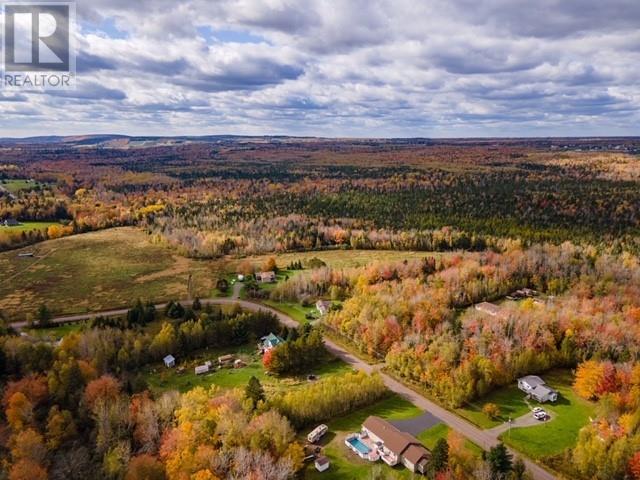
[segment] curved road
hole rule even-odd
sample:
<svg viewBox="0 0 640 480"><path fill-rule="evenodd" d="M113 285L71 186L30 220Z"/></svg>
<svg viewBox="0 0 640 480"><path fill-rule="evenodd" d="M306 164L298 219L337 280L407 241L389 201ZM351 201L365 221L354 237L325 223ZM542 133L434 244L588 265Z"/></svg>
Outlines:
<svg viewBox="0 0 640 480"><path fill-rule="evenodd" d="M330 353L356 369L370 373L378 371L388 389L408 400L420 409L430 412L451 428L457 431L473 442L485 449L489 449L499 443L498 436L502 431L501 429L487 430L482 430L465 420L440 406L384 373L380 371L381 365L370 365L350 353L325 336L324 341L327 349ZM237 304L248 311L267 311L273 313L282 324L290 328L298 328L300 324L287 315L270 307L250 301L238 299L235 287L232 298L201 299L202 304L230 305ZM116 316L126 314L129 309L118 309L90 314L82 314L53 318L51 324L58 324L72 323L90 319L99 316ZM556 480L555 476L537 464L520 455L525 462L527 468L535 480ZM19 329L27 326L27 322L12 323L13 327ZM163 309L167 304L156 304L156 309ZM183 301L182 305L191 305L191 301Z"/></svg>

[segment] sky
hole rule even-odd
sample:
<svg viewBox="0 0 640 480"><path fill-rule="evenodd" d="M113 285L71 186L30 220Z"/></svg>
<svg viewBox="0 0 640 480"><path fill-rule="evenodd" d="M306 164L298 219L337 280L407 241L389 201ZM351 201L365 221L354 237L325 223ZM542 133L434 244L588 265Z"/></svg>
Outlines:
<svg viewBox="0 0 640 480"><path fill-rule="evenodd" d="M334 137L466 137L640 135L640 0L143 0L77 0L77 88L73 91L28 92L0 90L0 137L102 133L137 135L304 135Z"/></svg>

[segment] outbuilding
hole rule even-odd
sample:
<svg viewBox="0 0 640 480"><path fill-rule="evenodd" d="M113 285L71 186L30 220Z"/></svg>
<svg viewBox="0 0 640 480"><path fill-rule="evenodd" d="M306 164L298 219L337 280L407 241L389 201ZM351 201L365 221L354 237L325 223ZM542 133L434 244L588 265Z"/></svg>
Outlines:
<svg viewBox="0 0 640 480"><path fill-rule="evenodd" d="M329 459L325 456L320 456L315 459L315 460L314 464L317 471L322 472L326 471L330 467L330 463Z"/></svg>
<svg viewBox="0 0 640 480"><path fill-rule="evenodd" d="M167 368L171 368L175 367L176 361L174 356L170 354L163 358L163 361L165 365Z"/></svg>

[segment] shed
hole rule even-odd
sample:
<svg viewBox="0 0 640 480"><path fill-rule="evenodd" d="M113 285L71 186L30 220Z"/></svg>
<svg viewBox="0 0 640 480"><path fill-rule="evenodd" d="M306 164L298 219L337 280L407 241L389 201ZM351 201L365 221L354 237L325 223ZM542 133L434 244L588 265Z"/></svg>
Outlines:
<svg viewBox="0 0 640 480"><path fill-rule="evenodd" d="M322 472L326 471L329 467L330 463L329 459L325 456L321 456L317 457L314 463L317 471Z"/></svg>
<svg viewBox="0 0 640 480"><path fill-rule="evenodd" d="M167 368L171 368L175 367L175 362L176 364L175 358L173 355L169 354L163 358L163 361L165 365Z"/></svg>
<svg viewBox="0 0 640 480"><path fill-rule="evenodd" d="M196 375L199 375L204 374L209 372L210 368L208 365L204 364L205 365L199 365L195 367L194 371Z"/></svg>

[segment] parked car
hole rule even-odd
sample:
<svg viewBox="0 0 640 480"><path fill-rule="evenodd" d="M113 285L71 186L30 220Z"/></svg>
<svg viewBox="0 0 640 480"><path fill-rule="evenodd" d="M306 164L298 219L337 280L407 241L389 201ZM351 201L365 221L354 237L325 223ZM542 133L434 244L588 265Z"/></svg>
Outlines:
<svg viewBox="0 0 640 480"><path fill-rule="evenodd" d="M544 412L544 409L540 407L534 407L532 411L533 411L534 414L540 412Z"/></svg>
<svg viewBox="0 0 640 480"><path fill-rule="evenodd" d="M540 421L544 421L547 419L547 415L546 411L542 410L533 413L534 418Z"/></svg>

